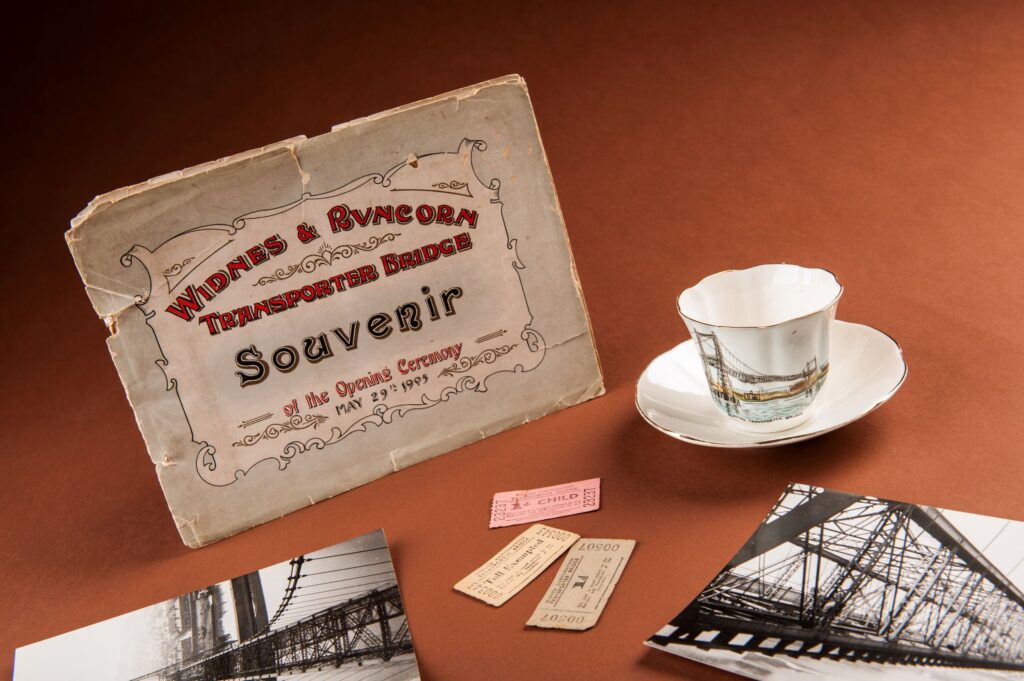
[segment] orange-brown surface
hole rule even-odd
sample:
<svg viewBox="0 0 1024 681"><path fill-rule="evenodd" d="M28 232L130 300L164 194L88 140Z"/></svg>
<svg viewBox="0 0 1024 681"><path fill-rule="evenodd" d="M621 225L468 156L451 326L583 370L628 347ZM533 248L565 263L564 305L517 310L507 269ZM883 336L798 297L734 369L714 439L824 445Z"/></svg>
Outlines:
<svg viewBox="0 0 1024 681"><path fill-rule="evenodd" d="M743 542L789 480L1006 517L1024 519L1024 381L1022 265L1024 249L1024 4L1016 2L652 3L448 3L224 4L142 11L140 4L94 13L51 10L5 23L3 312L0 455L0 676L10 675L15 647L383 526L390 538L423 674L428 681L529 678L590 679L726 679L730 675L644 648L640 643L692 599ZM94 194L287 137L326 131L330 125L510 72L527 77L567 224L609 389L603 397L443 456L195 552L180 543L95 317L62 239L68 221ZM687 337L672 303L679 290L711 272L776 260L828 267L846 286L838 317L883 329L901 342L910 368L908 382L890 403L860 422L804 444L769 450L723 451L681 444L647 427L633 408L634 382L650 359ZM603 509L550 523L589 536L635 538L639 546L597 628L584 633L527 630L523 625L550 581L550 571L498 610L453 592L451 586L523 529L487 530L488 503L493 492L602 476Z"/></svg>

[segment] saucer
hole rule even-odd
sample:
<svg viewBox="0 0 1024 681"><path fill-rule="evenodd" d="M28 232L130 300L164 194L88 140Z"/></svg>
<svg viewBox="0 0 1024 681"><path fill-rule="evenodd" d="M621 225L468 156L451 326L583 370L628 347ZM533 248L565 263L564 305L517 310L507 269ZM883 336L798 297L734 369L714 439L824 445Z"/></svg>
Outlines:
<svg viewBox="0 0 1024 681"><path fill-rule="evenodd" d="M693 341L689 340L664 353L651 362L638 380L636 392L636 407L650 425L668 435L692 444L728 448L777 446L806 440L839 428L868 414L892 397L905 380L907 369L899 345L886 334L871 327L835 320L831 332L831 366L828 379L811 407L812 415L801 424L786 430L768 434L745 432L732 425L712 400L702 364Z"/></svg>

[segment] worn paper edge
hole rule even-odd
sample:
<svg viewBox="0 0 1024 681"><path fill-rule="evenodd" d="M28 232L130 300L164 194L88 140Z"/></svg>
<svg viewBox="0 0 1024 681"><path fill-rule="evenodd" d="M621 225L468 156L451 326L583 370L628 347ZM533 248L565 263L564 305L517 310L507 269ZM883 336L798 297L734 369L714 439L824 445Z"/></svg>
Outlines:
<svg viewBox="0 0 1024 681"><path fill-rule="evenodd" d="M553 201L552 208L560 222L569 262L569 269L587 326L596 375L587 386L575 385L556 401L529 411L512 415L485 428L464 430L419 451L414 459L395 461L401 450L389 452L393 472L478 441L568 407L588 401L605 393L603 372L594 340L593 327L582 289L551 170L525 80L519 74L510 74L335 125L325 135L353 126L453 99L457 102L474 96L484 89L504 85L517 85L523 89L536 133L544 166L549 178ZM171 183L239 165L276 151L287 151L294 160L305 185L308 177L299 164L297 152L310 138L301 135L154 177L147 180L97 195L71 221L65 237L77 265L77 233L89 218L123 200ZM299 510L295 508L284 512L271 511L261 516L254 515L249 524L234 531L207 534L195 527L197 518L185 518L171 513L183 542L191 548L197 548ZM163 462L157 454L159 447L151 445L152 434L136 408L123 374L118 367L118 375L152 463L157 469ZM103 315L90 295L90 302L110 333L107 339L108 350L117 366L118 353L113 346L118 338L117 320L121 312L133 306L135 301L127 298L123 307L107 315ZM308 497L310 506L381 478L377 478L326 494ZM583 332L548 348L586 339ZM85 289L96 288L86 280L82 272ZM157 472L163 492L163 478Z"/></svg>

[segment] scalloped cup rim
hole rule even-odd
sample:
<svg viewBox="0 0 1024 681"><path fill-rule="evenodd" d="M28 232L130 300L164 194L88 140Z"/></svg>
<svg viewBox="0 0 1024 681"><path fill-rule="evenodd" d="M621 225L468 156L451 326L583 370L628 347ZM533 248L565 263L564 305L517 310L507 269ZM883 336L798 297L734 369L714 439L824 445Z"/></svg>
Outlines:
<svg viewBox="0 0 1024 681"><path fill-rule="evenodd" d="M843 294L844 289L837 276L829 269L817 267L806 267L789 263L766 263L746 268L724 270L707 275L694 285L687 288L676 296L676 306L678 314L686 321L710 327L741 329L766 329L776 327L821 313L836 305ZM775 322L756 324L727 324L705 321L685 312L683 298L688 293L695 292L712 284L713 280L740 273L749 273L764 268L780 268L778 267L796 268L800 270L825 273L831 277L836 289L834 296L824 305L816 306L813 310L795 315L788 316L784 319Z"/></svg>

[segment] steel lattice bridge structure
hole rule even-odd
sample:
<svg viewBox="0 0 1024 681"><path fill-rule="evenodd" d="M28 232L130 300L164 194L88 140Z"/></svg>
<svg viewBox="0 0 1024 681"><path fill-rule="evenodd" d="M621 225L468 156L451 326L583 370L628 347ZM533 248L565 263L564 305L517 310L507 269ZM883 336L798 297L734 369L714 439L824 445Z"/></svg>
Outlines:
<svg viewBox="0 0 1024 681"><path fill-rule="evenodd" d="M750 367L724 346L715 333L703 333L695 331L693 335L711 389L723 399L735 403L738 399L761 400L792 395L819 386L829 371L829 363L819 365L816 356L800 372L788 374L767 374ZM782 389L768 393L746 392L736 389L733 385L733 380L752 386L771 383L782 383L789 384Z"/></svg>
<svg viewBox="0 0 1024 681"><path fill-rule="evenodd" d="M985 557L942 513L932 508L792 484L754 535L702 594L651 641L664 646L676 644L777 656L1024 671L1024 593Z"/></svg>
<svg viewBox="0 0 1024 681"><path fill-rule="evenodd" d="M386 546L329 555L300 556L290 561L290 572L282 600L272 618L268 619L264 610L260 628L240 641L169 666L133 680L197 681L267 679L279 674L318 671L371 660L388 662L397 656L413 652L412 640L388 551ZM236 593L235 609L237 621L252 620L252 613L243 613L249 605L239 601Z"/></svg>

